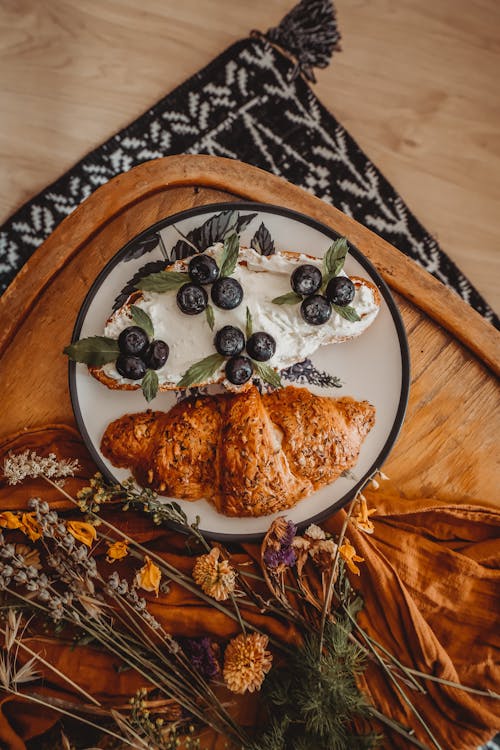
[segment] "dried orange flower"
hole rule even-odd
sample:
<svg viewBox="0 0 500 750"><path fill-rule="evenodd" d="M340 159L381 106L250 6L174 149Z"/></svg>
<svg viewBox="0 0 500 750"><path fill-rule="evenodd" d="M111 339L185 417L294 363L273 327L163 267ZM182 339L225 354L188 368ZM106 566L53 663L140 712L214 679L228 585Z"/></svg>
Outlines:
<svg viewBox="0 0 500 750"><path fill-rule="evenodd" d="M194 566L192 574L194 580L207 595L218 601L224 601L235 591L235 585L236 573L227 560L223 560L219 561L220 551L218 548L213 548L209 553L198 557Z"/></svg>
<svg viewBox="0 0 500 750"><path fill-rule="evenodd" d="M13 513L9 511L4 512L0 513L0 527L10 529L22 528L22 524L20 519L18 515Z"/></svg>
<svg viewBox="0 0 500 750"><path fill-rule="evenodd" d="M158 596L161 577L161 572L158 566L152 562L152 560L147 556L145 556L145 565L136 573L136 583L138 587L150 592L154 591L156 596Z"/></svg>
<svg viewBox="0 0 500 750"><path fill-rule="evenodd" d="M348 539L344 539L344 543L342 545L339 549L339 553L349 569L353 574L359 575L360 571L359 567L355 565L355 562L363 562L365 559L357 555L354 546L350 543Z"/></svg>
<svg viewBox="0 0 500 750"><path fill-rule="evenodd" d="M369 534L373 533L375 527L369 516L377 512L375 508L369 509L368 510L366 498L361 494L358 499L357 513L352 516L352 521L355 527Z"/></svg>
<svg viewBox="0 0 500 750"><path fill-rule="evenodd" d="M268 644L268 636L256 633L250 634L241 634L231 640L226 649L224 660L223 676L226 685L232 692L242 694L246 692L253 692L259 690L267 672L272 668L272 655L266 648Z"/></svg>
<svg viewBox="0 0 500 750"><path fill-rule="evenodd" d="M85 522L68 521L66 525L67 530L76 540L81 542L90 548L97 537L97 533L95 527L89 523Z"/></svg>
<svg viewBox="0 0 500 750"><path fill-rule="evenodd" d="M39 524L36 520L35 513L23 513L21 519L21 523L20 530L29 537L31 541L35 541L41 537L42 535Z"/></svg>
<svg viewBox="0 0 500 750"><path fill-rule="evenodd" d="M108 549L106 557L107 562L112 563L125 557L128 555L128 541L124 540L119 540L113 543L108 543Z"/></svg>

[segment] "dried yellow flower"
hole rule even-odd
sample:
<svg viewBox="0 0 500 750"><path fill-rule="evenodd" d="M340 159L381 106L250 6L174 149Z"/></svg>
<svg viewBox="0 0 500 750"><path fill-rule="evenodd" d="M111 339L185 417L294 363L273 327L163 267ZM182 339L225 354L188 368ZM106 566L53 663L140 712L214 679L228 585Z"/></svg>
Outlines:
<svg viewBox="0 0 500 750"><path fill-rule="evenodd" d="M21 520L18 515L13 513L9 511L4 512L0 513L0 527L8 529L14 529L21 528L22 526Z"/></svg>
<svg viewBox="0 0 500 750"><path fill-rule="evenodd" d="M97 533L95 527L89 523L85 522L68 521L66 525L67 530L76 540L81 542L90 548L97 537Z"/></svg>
<svg viewBox="0 0 500 750"><path fill-rule="evenodd" d="M107 562L112 563L125 557L128 555L128 541L124 540L119 540L113 543L108 543L108 549L106 557Z"/></svg>
<svg viewBox="0 0 500 750"><path fill-rule="evenodd" d="M226 685L232 692L242 694L246 692L253 692L260 689L265 676L272 666L272 654L266 650L268 643L268 636L256 633L250 634L241 634L231 640L226 649L224 660L223 676Z"/></svg>
<svg viewBox="0 0 500 750"><path fill-rule="evenodd" d="M368 509L366 499L363 495L359 495L358 501L357 512L352 517L352 522L354 523L355 527L369 534L373 533L375 527L369 516L376 513L376 508Z"/></svg>
<svg viewBox="0 0 500 750"><path fill-rule="evenodd" d="M145 564L136 574L136 585L146 591L152 592L154 591L156 596L158 596L161 577L161 572L158 566L152 562L152 560L147 556L145 556Z"/></svg>
<svg viewBox="0 0 500 750"><path fill-rule="evenodd" d="M350 571L354 574L359 575L360 571L359 567L355 565L355 562L363 562L365 559L357 555L354 546L350 543L348 539L344 539L344 543L342 545L339 549L339 553L345 562Z"/></svg>
<svg viewBox="0 0 500 750"><path fill-rule="evenodd" d="M40 527L36 520L35 513L23 513L21 519L21 523L20 530L29 537L31 541L35 541L39 539L42 535Z"/></svg>
<svg viewBox="0 0 500 750"><path fill-rule="evenodd" d="M235 589L236 573L227 560L223 560L219 561L220 551L218 548L213 548L209 553L198 557L194 566L192 574L194 580L207 595L218 601L223 601L229 598Z"/></svg>

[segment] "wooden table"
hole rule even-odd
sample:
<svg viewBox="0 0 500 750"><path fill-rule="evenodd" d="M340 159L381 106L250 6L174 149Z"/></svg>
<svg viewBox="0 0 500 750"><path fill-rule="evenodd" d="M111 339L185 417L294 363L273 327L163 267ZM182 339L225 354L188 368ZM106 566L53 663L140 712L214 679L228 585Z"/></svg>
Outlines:
<svg viewBox="0 0 500 750"><path fill-rule="evenodd" d="M494 0L334 0L343 46L326 69L318 70L315 91L322 103L335 115L403 197L412 210L493 307L500 313L500 225L497 218L500 193L500 161L498 75L500 64L500 2ZM255 27L263 31L277 24L297 0L253 0L251 4L232 0L148 0L147 4L132 0L3 0L0 4L0 163L0 223L25 201L61 175L87 153L144 112L158 100Z"/></svg>
<svg viewBox="0 0 500 750"><path fill-rule="evenodd" d="M205 156L176 156L149 162L115 178L99 189L69 216L35 253L0 300L0 381L2 385L2 414L0 440L16 432L51 424L74 424L67 382L67 360L61 351L70 340L75 318L91 283L107 261L132 237L165 216L193 207L219 201L254 200L292 208L319 220L347 236L372 262L394 292L406 327L411 353L411 391L405 424L384 469L400 492L409 499L431 497L448 503L477 502L495 505L498 482L497 454L500 429L499 391L496 378L500 373L500 334L453 293L386 242L333 207L281 179L260 170L232 160Z"/></svg>

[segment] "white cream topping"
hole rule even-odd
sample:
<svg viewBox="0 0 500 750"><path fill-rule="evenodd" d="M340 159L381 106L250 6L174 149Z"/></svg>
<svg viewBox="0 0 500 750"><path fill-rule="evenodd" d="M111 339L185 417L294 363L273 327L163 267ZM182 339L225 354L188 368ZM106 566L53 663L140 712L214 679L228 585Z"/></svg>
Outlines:
<svg viewBox="0 0 500 750"><path fill-rule="evenodd" d="M272 303L273 299L291 291L290 276L296 266L310 262L321 268L321 260L302 255L290 257L279 253L263 257L251 248L240 248L239 262L233 274L243 287L244 295L242 303L235 310L223 310L213 305L210 299L210 287L205 287L213 308L215 320L214 332L210 330L205 313L190 316L181 312L176 303L176 291L162 293L146 292L134 304L146 311L153 322L155 338L164 340L171 349L166 364L157 372L160 383L176 384L190 366L215 352L214 337L216 331L226 325L233 325L245 332L247 306L251 313L254 332L264 331L273 336L276 342L276 353L266 364L279 370L310 357L319 346L332 343L340 338L357 336L369 326L377 315L378 309L372 290L366 286L357 287L352 305L363 320L356 322L350 322L334 312L328 322L317 327L306 323L300 315L300 304L280 305ZM133 324L130 313L124 308L114 315L105 328L104 335L116 338L123 329ZM113 362L102 367L107 375L122 383L131 382L119 376ZM205 252L217 259L223 251L223 243L217 243ZM215 383L222 375L224 366L209 379Z"/></svg>

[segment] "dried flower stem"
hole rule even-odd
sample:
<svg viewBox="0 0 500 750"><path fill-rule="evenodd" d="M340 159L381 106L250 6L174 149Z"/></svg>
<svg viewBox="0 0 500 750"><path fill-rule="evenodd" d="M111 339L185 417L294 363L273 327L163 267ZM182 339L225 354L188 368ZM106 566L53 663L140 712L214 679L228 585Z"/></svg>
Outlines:
<svg viewBox="0 0 500 750"><path fill-rule="evenodd" d="M16 643L19 648L25 651L35 658L39 662L63 679L64 681L88 700L95 705L101 707L102 705L98 700L88 693L80 686L63 673L52 664L46 660L38 653L29 648L28 646L19 639L16 639Z"/></svg>
<svg viewBox="0 0 500 750"><path fill-rule="evenodd" d="M500 694L490 690L484 690L470 687L454 681L428 674L404 665L380 643L367 634L350 614L345 607L343 609L350 618L353 624L361 634L365 641L369 642L382 651L410 680L414 677L418 677L423 680L427 680L458 689L462 690L469 693L498 700L500 700ZM427 691L416 681L411 682L419 692L425 693ZM385 662L388 668L392 667Z"/></svg>
<svg viewBox="0 0 500 750"><path fill-rule="evenodd" d="M413 730L410 730L403 725L380 712L374 706L369 706L368 710L373 717L391 729L405 738L407 742L408 742L421 750L430 750L430 748L415 737L412 733Z"/></svg>
<svg viewBox="0 0 500 750"><path fill-rule="evenodd" d="M77 714L51 702L49 698L44 698L31 694L12 689L6 691L15 696L56 711L70 718L74 719L110 736L131 747L138 748L139 746L132 742L127 738L120 735L105 727L101 724L97 724Z"/></svg>
<svg viewBox="0 0 500 750"><path fill-rule="evenodd" d="M319 639L318 655L321 656L323 648L325 626L328 615L330 614L335 582L337 577L337 570L339 562L340 552L340 548L344 539L348 524L353 511L356 498L354 498L349 505L337 542L337 547L331 568L326 594L324 600L323 608L321 616Z"/></svg>

